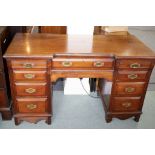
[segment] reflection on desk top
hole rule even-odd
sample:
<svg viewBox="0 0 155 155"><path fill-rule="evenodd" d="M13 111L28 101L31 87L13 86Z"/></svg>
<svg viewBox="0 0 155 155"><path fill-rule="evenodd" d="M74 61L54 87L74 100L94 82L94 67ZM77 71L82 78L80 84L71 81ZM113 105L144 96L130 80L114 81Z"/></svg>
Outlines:
<svg viewBox="0 0 155 155"><path fill-rule="evenodd" d="M22 34L18 33L14 38L9 47L4 57L51 57L55 54L69 54L76 55L80 54L101 55L113 55L119 58L124 57L140 57L155 58L155 53L149 48L140 41L134 36L133 35L117 36L112 35L114 36L107 35L109 36L101 35L63 35L43 34L45 33L39 34L27 34L29 33Z"/></svg>

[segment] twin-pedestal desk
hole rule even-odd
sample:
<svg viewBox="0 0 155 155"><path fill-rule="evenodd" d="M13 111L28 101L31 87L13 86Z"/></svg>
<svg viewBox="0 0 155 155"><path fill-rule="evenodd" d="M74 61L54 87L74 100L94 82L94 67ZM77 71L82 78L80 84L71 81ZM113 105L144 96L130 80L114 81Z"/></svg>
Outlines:
<svg viewBox="0 0 155 155"><path fill-rule="evenodd" d="M63 35L41 34L17 34L13 40L4 56L7 60L9 71L11 91L12 91L13 105L13 112L16 126L22 121L26 121L34 123L38 122L40 120L45 120L47 124L51 124L52 110L52 105L51 86L55 83L58 78L82 78L86 77L99 79L98 85L98 89L103 105L105 112L105 118L108 123L115 117L121 119L126 119L133 116L135 121L139 121L148 84L151 73L155 63L155 54L147 47L135 37L131 35L123 36L111 36L97 35L93 36L81 35ZM104 85L105 79L112 82L111 94L107 95L104 94Z"/></svg>

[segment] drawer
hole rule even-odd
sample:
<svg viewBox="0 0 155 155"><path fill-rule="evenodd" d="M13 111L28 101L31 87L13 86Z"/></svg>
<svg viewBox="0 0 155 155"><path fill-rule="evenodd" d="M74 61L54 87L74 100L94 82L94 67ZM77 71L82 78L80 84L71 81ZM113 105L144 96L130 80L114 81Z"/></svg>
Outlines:
<svg viewBox="0 0 155 155"><path fill-rule="evenodd" d="M17 98L16 100L16 104L18 112L23 113L45 113L47 110L47 98Z"/></svg>
<svg viewBox="0 0 155 155"><path fill-rule="evenodd" d="M2 108L7 106L7 100L5 90L1 89L0 90L0 109L2 106Z"/></svg>
<svg viewBox="0 0 155 155"><path fill-rule="evenodd" d="M139 97L115 97L112 101L112 103L111 108L112 112L128 112L139 111L141 106L141 98Z"/></svg>
<svg viewBox="0 0 155 155"><path fill-rule="evenodd" d="M47 95L46 92L47 94L46 89L46 85L48 84L44 83L28 83L30 84L26 83L15 83L16 91L17 95L20 96L43 96Z"/></svg>
<svg viewBox="0 0 155 155"><path fill-rule="evenodd" d="M43 60L12 60L11 62L11 66L13 69L17 68L21 69L19 68L24 69L32 69L35 68L33 69L37 68L41 68L39 69L43 68L47 68L47 61Z"/></svg>
<svg viewBox="0 0 155 155"><path fill-rule="evenodd" d="M85 59L81 58L73 58L75 59L71 58L54 58L52 63L52 67L55 68L68 68L66 69L71 68L94 68L98 69L107 68L109 69L113 68L113 59L108 58L106 59L99 59L83 58Z"/></svg>
<svg viewBox="0 0 155 155"><path fill-rule="evenodd" d="M13 70L13 76L15 81L24 81L28 82L33 81L46 81L46 73L48 72L44 71L27 71Z"/></svg>
<svg viewBox="0 0 155 155"><path fill-rule="evenodd" d="M117 65L117 68L134 69L147 69L151 67L152 62L147 60L132 59L127 59L129 60L117 60L116 67Z"/></svg>
<svg viewBox="0 0 155 155"><path fill-rule="evenodd" d="M4 81L5 83L3 73L0 73L0 88L3 88L4 86Z"/></svg>
<svg viewBox="0 0 155 155"><path fill-rule="evenodd" d="M118 71L116 77L117 81L143 81L147 80L147 77L148 71Z"/></svg>
<svg viewBox="0 0 155 155"><path fill-rule="evenodd" d="M136 95L140 96L138 95L143 95L144 91L145 83L143 82L116 82L115 85L115 90L114 88L115 92L113 92L117 95Z"/></svg>

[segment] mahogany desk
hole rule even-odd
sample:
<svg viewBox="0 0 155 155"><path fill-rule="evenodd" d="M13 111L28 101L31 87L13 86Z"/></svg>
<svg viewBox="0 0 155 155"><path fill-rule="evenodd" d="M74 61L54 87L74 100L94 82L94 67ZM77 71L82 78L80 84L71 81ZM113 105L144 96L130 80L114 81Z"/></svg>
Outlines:
<svg viewBox="0 0 155 155"><path fill-rule="evenodd" d="M85 77L94 78L99 78L99 91L105 112L105 118L107 122L111 121L113 117L124 119L134 116L135 121L139 121L146 92L150 76L155 63L155 54L147 47L135 37L131 35L123 36L111 36L97 35L93 36L79 35L62 35L40 34L17 34L13 40L4 56L7 60L10 77L13 102L13 111L16 125L18 125L22 120L34 123L40 120L44 120L49 124L51 123L52 107L51 85L59 78L81 78ZM110 95L104 95L104 89L103 85L105 80L112 81L112 89Z"/></svg>

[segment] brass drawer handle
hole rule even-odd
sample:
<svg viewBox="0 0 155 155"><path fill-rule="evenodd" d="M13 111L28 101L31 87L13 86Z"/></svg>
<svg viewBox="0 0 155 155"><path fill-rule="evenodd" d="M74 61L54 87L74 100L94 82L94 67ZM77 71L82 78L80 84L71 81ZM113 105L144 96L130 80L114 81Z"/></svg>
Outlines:
<svg viewBox="0 0 155 155"><path fill-rule="evenodd" d="M135 91L135 88L131 87L127 87L126 89L125 87L125 92L130 93L131 93Z"/></svg>
<svg viewBox="0 0 155 155"><path fill-rule="evenodd" d="M27 107L28 109L32 110L37 108L37 105L35 104L28 104Z"/></svg>
<svg viewBox="0 0 155 155"><path fill-rule="evenodd" d="M138 63L134 63L130 65L130 68L140 68L142 66Z"/></svg>
<svg viewBox="0 0 155 155"><path fill-rule="evenodd" d="M67 61L63 61L65 62L62 62L62 64L64 67L68 67L72 66L72 62Z"/></svg>
<svg viewBox="0 0 155 155"><path fill-rule="evenodd" d="M35 65L31 63L26 63L22 66L24 66L24 68L31 68Z"/></svg>
<svg viewBox="0 0 155 155"><path fill-rule="evenodd" d="M130 79L135 79L139 76L136 74L129 74L128 77Z"/></svg>
<svg viewBox="0 0 155 155"><path fill-rule="evenodd" d="M103 62L98 61L94 63L94 66L97 67L103 67L104 66L104 62Z"/></svg>
<svg viewBox="0 0 155 155"><path fill-rule="evenodd" d="M130 106L133 105L129 102L125 102L127 103L122 103L122 106L126 108L132 107Z"/></svg>
<svg viewBox="0 0 155 155"><path fill-rule="evenodd" d="M24 74L24 77L27 79L33 79L35 76L35 74Z"/></svg>
<svg viewBox="0 0 155 155"><path fill-rule="evenodd" d="M31 94L36 92L36 89L32 88L28 88L24 90L26 91L24 92Z"/></svg>

